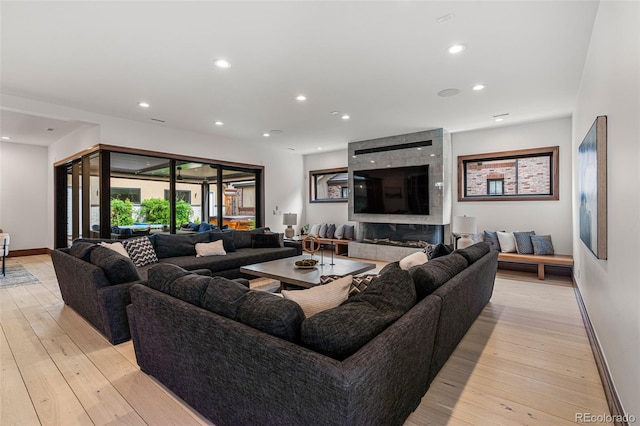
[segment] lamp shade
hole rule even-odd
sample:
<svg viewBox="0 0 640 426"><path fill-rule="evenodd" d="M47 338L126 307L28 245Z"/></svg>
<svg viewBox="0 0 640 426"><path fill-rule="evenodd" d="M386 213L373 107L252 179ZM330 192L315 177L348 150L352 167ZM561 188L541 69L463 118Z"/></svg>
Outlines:
<svg viewBox="0 0 640 426"><path fill-rule="evenodd" d="M283 214L283 224L286 225L296 225L297 223L297 214L293 213L287 213Z"/></svg>
<svg viewBox="0 0 640 426"><path fill-rule="evenodd" d="M461 216L455 216L453 219L452 228L452 232L458 234L472 234L476 233L476 228L477 226L475 217Z"/></svg>

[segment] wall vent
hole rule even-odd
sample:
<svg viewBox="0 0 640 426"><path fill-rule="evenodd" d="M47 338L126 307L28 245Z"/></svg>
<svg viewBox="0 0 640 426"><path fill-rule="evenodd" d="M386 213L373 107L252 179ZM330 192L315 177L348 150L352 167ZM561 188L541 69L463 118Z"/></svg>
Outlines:
<svg viewBox="0 0 640 426"><path fill-rule="evenodd" d="M405 149L409 149L423 147L432 146L432 140L426 140L428 141L423 141L407 143L395 145L369 148L359 149L355 150L353 154L358 155L376 153L392 151Z"/></svg>

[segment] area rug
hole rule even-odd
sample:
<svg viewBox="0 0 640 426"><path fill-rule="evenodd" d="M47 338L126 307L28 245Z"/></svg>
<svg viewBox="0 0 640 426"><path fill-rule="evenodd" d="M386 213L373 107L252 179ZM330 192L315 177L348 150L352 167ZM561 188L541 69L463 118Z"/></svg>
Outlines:
<svg viewBox="0 0 640 426"><path fill-rule="evenodd" d="M6 276L1 275L1 265L0 268L0 288L7 288L25 285L39 284L40 282L37 278L28 271L19 263L6 263Z"/></svg>

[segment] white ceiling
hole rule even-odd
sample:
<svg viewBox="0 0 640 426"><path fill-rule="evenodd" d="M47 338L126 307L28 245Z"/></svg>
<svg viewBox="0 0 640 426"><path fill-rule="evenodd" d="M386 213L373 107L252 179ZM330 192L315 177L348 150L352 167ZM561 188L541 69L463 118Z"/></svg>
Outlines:
<svg viewBox="0 0 640 426"><path fill-rule="evenodd" d="M131 2L56 2L3 1L1 20L1 93L90 111L199 132L240 142L264 140L262 134L276 128L285 131L268 138L268 143L279 149L293 148L302 153L315 152L318 145L328 150L344 148L347 142L443 127L455 132L571 115L598 2L592 1L482 1L464 2L402 1L206 2L151 1ZM11 123L20 114L2 112L2 132L16 129ZM212 67L214 58L225 57L233 66L225 70ZM458 41L468 48L456 56L449 54L447 48ZM455 97L438 97L437 91L455 87L462 92ZM484 91L474 92L470 88L479 82L488 85ZM499 125L492 116L506 113L510 115ZM136 105L142 99L152 105L146 111ZM455 18L438 24L438 18L451 13ZM304 104L294 99L301 92L309 98ZM339 118L343 112L353 117L348 122ZM158 124L149 118L165 119L166 124ZM20 129L11 140L21 141ZM224 126L214 126L216 120L224 121Z"/></svg>

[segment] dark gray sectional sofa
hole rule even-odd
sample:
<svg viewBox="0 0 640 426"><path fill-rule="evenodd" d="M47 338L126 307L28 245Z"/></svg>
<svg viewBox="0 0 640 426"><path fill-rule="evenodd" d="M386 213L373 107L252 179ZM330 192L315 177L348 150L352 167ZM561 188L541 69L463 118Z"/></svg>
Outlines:
<svg viewBox="0 0 640 426"><path fill-rule="evenodd" d="M395 262L385 267L367 289L337 307L306 318L297 303L267 293L250 290L220 277L200 277L166 264L152 268L146 285L136 284L131 287L131 305L127 308L137 360L142 370L153 376L217 425L400 425L418 405L436 375L491 297L497 268L497 252L489 250L484 242L403 271Z"/></svg>
<svg viewBox="0 0 640 426"><path fill-rule="evenodd" d="M147 272L154 264L136 267L129 258L123 256L108 248L97 246L98 242L115 242L116 240L80 239L73 242L70 248L57 249L50 252L64 302L86 319L104 335L114 345L130 339L130 332L125 308L130 302L129 288L134 284L147 281ZM187 235L158 234L149 236L160 264L164 263L173 264L198 273L235 279L248 277L240 273L239 268L245 265L294 256L301 254L301 246L285 242L286 246L256 247L254 235L267 233L269 228L260 228L252 231L211 232ZM196 242L208 242L222 238L227 254L223 256L196 257L195 246Z"/></svg>

